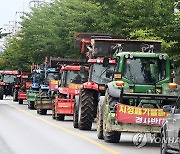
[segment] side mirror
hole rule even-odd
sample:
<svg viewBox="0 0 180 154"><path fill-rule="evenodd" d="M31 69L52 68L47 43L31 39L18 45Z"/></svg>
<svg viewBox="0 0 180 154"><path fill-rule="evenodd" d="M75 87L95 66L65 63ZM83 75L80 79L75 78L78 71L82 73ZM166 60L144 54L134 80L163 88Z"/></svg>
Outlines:
<svg viewBox="0 0 180 154"><path fill-rule="evenodd" d="M105 57L103 60L103 67L108 67L109 63L109 58Z"/></svg>
<svg viewBox="0 0 180 154"><path fill-rule="evenodd" d="M164 106L163 107L163 111L165 112L174 113L175 109L176 108L171 105L166 105Z"/></svg>

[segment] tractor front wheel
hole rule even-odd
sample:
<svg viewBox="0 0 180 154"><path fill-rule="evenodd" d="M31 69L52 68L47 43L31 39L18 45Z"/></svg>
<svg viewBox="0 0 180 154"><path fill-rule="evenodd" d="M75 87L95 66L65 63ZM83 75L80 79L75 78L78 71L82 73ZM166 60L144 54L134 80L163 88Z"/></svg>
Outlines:
<svg viewBox="0 0 180 154"><path fill-rule="evenodd" d="M20 99L18 100L19 104L23 104L23 99Z"/></svg>
<svg viewBox="0 0 180 154"><path fill-rule="evenodd" d="M38 108L37 113L41 115L46 115L47 113L47 109L39 109Z"/></svg>
<svg viewBox="0 0 180 154"><path fill-rule="evenodd" d="M35 109L34 105L34 101L30 101L29 103L28 101L28 108L31 109Z"/></svg>
<svg viewBox="0 0 180 154"><path fill-rule="evenodd" d="M4 87L0 86L0 100L3 100L4 91Z"/></svg>
<svg viewBox="0 0 180 154"><path fill-rule="evenodd" d="M18 100L18 90L16 89L14 89L13 94L13 101L17 102ZM20 103L19 102L19 104L20 104Z"/></svg>
<svg viewBox="0 0 180 154"><path fill-rule="evenodd" d="M52 119L56 119L55 109L55 105L53 105L52 110Z"/></svg>
<svg viewBox="0 0 180 154"><path fill-rule="evenodd" d="M78 125L79 129L84 130L91 130L92 124L92 123L94 119L93 114L94 116L94 108L93 103L94 99L93 95L93 91L85 89L82 89L80 93L80 99L78 111Z"/></svg>
<svg viewBox="0 0 180 154"><path fill-rule="evenodd" d="M107 117L108 113L104 113L103 116L103 137L105 142L112 143L118 143L120 139L121 135L121 132L112 131L108 131L107 129L107 125L105 124L109 121L107 121ZM108 90L108 88L106 94L105 99L106 97L109 105L110 106L114 106L116 103L116 99L109 95Z"/></svg>
<svg viewBox="0 0 180 154"><path fill-rule="evenodd" d="M60 121L64 121L65 117L65 115L63 114L57 114L56 119Z"/></svg>

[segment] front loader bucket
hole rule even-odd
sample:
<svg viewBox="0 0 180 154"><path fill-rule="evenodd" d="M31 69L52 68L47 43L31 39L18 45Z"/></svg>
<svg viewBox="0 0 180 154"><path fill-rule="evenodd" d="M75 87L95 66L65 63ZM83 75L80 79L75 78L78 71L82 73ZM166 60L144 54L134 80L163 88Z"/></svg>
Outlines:
<svg viewBox="0 0 180 154"><path fill-rule="evenodd" d="M93 38L102 38L117 39L124 39L124 37L117 35L110 34L96 33L91 33L79 32L81 33L77 32L75 33L74 34L74 47L78 49L81 49L81 43L82 39L89 40L91 40Z"/></svg>

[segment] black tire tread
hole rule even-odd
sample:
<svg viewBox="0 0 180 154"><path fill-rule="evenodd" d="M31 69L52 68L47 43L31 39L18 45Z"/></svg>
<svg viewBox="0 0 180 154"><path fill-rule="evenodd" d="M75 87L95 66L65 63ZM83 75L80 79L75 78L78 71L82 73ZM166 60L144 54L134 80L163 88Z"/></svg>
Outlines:
<svg viewBox="0 0 180 154"><path fill-rule="evenodd" d="M38 109L38 114L42 115L46 115L47 113L47 109Z"/></svg>
<svg viewBox="0 0 180 154"><path fill-rule="evenodd" d="M76 105L74 107L73 120L73 126L74 128L78 128L78 109Z"/></svg>
<svg viewBox="0 0 180 154"><path fill-rule="evenodd" d="M4 91L4 87L0 86L0 100L3 100Z"/></svg>
<svg viewBox="0 0 180 154"><path fill-rule="evenodd" d="M79 129L84 130L91 130L93 120L94 120L93 114L94 110L93 101L94 100L93 96L93 92L89 90L85 89L82 89L80 94L81 114L80 116L79 114L80 118L80 122L79 120L78 125Z"/></svg>
<svg viewBox="0 0 180 154"><path fill-rule="evenodd" d="M97 116L97 135L98 139L103 139L103 121L102 112L100 108L101 107L98 107Z"/></svg>
<svg viewBox="0 0 180 154"><path fill-rule="evenodd" d="M65 115L63 114L57 114L56 119L60 121L64 121L65 117Z"/></svg>
<svg viewBox="0 0 180 154"><path fill-rule="evenodd" d="M13 101L18 102L18 91L15 87L13 94Z"/></svg>
<svg viewBox="0 0 180 154"><path fill-rule="evenodd" d="M21 99L18 100L19 104L23 104L23 100Z"/></svg>

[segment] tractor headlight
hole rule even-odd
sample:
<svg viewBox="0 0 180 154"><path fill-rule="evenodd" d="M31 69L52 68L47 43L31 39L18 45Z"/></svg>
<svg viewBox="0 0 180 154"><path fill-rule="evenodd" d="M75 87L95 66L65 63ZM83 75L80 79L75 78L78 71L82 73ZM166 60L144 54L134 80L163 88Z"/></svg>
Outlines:
<svg viewBox="0 0 180 154"><path fill-rule="evenodd" d="M163 55L159 55L159 59L162 60L163 59Z"/></svg>
<svg viewBox="0 0 180 154"><path fill-rule="evenodd" d="M125 56L126 59L130 57L129 56L127 53Z"/></svg>

